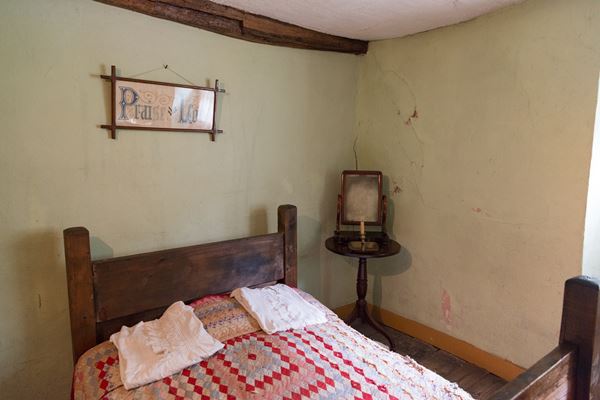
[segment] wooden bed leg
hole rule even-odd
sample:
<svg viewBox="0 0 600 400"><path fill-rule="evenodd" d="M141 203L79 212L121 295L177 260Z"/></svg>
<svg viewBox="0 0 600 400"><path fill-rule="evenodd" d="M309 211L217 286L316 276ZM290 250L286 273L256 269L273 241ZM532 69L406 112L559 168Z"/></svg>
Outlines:
<svg viewBox="0 0 600 400"><path fill-rule="evenodd" d="M73 355L74 364L84 352L96 345L96 318L94 305L93 282L89 235L88 229L81 227L64 229L64 239L70 314Z"/></svg>
<svg viewBox="0 0 600 400"><path fill-rule="evenodd" d="M297 287L297 208L293 205L282 205L278 207L278 231L284 233L284 278L282 282L291 287Z"/></svg>
<svg viewBox="0 0 600 400"><path fill-rule="evenodd" d="M600 280L585 276L580 276L566 280L565 287L560 338L560 344L569 343L577 345L576 382L576 394L575 399L579 400L600 398L600 320L599 316L600 286Z"/></svg>

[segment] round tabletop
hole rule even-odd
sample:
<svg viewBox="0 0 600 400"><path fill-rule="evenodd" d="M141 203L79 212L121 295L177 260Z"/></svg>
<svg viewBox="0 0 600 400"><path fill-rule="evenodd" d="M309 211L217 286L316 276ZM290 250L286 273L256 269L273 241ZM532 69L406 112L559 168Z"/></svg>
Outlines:
<svg viewBox="0 0 600 400"><path fill-rule="evenodd" d="M401 245L397 242L389 238L386 245L379 244L379 250L375 252L367 252L363 253L350 250L348 247L347 243L340 243L334 235L326 240L325 245L327 249L337 254L357 258L379 258L391 256L399 253L401 249Z"/></svg>

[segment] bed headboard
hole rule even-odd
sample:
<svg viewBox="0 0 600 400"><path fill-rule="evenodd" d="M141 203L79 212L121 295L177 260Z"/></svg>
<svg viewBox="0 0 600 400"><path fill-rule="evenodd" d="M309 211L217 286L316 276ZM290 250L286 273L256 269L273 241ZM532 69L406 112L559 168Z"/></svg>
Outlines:
<svg viewBox="0 0 600 400"><path fill-rule="evenodd" d="M91 260L89 232L84 226L64 229L64 239L73 353L74 362L87 350L106 339L124 325L133 325L140 321L157 318L172 303L179 300L188 301L207 295L228 292L238 287L262 285L277 282L282 282L295 287L297 283L297 234L296 227L297 211L294 205L283 205L278 207L278 232L257 236L100 260Z"/></svg>

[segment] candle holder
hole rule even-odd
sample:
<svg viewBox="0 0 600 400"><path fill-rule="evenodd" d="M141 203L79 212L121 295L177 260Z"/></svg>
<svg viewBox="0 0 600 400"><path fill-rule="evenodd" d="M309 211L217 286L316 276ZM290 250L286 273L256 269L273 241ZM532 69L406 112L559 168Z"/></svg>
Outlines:
<svg viewBox="0 0 600 400"><path fill-rule="evenodd" d="M358 253L371 253L378 252L380 248L378 242L368 241L349 241L348 244L348 249L353 252Z"/></svg>

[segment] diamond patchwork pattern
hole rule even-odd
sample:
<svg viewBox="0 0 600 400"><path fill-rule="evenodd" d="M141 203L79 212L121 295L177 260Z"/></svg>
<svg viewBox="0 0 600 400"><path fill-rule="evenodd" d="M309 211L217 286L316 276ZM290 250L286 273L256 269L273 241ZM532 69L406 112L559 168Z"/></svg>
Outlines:
<svg viewBox="0 0 600 400"><path fill-rule="evenodd" d="M388 351L356 332L331 314L328 323L309 327L302 330L294 330L268 335L261 331L247 334L227 340L223 349L213 356L174 375L128 392L119 383L117 351L111 343L104 343L86 353L77 364L74 379L74 400L103 399L157 399L196 400L221 399L225 400L242 399L275 399L282 400L320 399L327 400L347 399L360 400L389 399L431 399L473 400L467 393L410 359Z"/></svg>
<svg viewBox="0 0 600 400"><path fill-rule="evenodd" d="M111 366L115 365L118 359L118 356L112 357L114 356L109 356L104 360L99 361L94 365L98 370L98 378L100 383L99 387L103 390L106 391L108 387L110 382L107 378L107 374L109 373Z"/></svg>

